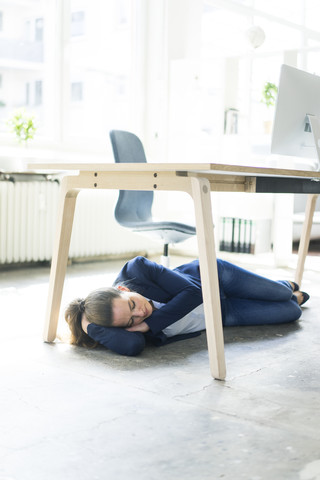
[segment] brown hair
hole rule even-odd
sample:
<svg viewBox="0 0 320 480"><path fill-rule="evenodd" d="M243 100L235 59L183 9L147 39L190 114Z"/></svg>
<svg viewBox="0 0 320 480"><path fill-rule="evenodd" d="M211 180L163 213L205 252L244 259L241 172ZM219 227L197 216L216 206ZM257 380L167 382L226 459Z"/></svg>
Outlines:
<svg viewBox="0 0 320 480"><path fill-rule="evenodd" d="M69 326L71 333L71 343L77 345L95 348L99 343L95 341L83 331L81 324L82 314L85 313L87 320L91 323L108 327L112 326L113 319L112 316L112 308L113 300L120 297L121 293L116 288L110 287L95 290L88 295L85 299L78 298L72 301L65 310L65 319Z"/></svg>

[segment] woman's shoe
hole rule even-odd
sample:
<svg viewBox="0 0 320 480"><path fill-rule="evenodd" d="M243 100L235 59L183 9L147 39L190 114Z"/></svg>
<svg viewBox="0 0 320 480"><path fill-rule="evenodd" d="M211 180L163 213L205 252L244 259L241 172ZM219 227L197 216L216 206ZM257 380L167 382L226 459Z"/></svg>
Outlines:
<svg viewBox="0 0 320 480"><path fill-rule="evenodd" d="M308 301L310 297L309 294L305 293L307 292L302 292L301 290L302 297L303 295L303 300L300 304L300 306L301 306Z"/></svg>
<svg viewBox="0 0 320 480"><path fill-rule="evenodd" d="M290 288L294 292L299 291L300 289L299 285L296 282L287 280L280 280L280 283L284 284Z"/></svg>
<svg viewBox="0 0 320 480"><path fill-rule="evenodd" d="M293 291L296 292L294 291L299 291L300 289L299 285L295 282L293 281L290 282L294 285L294 287ZM305 301L307 301L306 299Z"/></svg>

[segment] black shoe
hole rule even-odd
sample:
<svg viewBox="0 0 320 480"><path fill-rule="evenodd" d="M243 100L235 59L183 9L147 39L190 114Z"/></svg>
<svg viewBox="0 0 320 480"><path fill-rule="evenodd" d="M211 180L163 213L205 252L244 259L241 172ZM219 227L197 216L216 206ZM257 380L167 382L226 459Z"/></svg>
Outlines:
<svg viewBox="0 0 320 480"><path fill-rule="evenodd" d="M295 282L292 281L291 283L295 286L294 287L293 291L296 292L294 291L299 291L300 289L299 285ZM307 301L306 299L305 301Z"/></svg>
<svg viewBox="0 0 320 480"><path fill-rule="evenodd" d="M308 301L310 297L308 293L304 292L301 291L303 297L303 301L300 303L300 307L301 306Z"/></svg>
<svg viewBox="0 0 320 480"><path fill-rule="evenodd" d="M284 283L291 289L292 289L293 292L299 291L300 289L299 285L296 282L292 281L284 280L279 281L282 283Z"/></svg>

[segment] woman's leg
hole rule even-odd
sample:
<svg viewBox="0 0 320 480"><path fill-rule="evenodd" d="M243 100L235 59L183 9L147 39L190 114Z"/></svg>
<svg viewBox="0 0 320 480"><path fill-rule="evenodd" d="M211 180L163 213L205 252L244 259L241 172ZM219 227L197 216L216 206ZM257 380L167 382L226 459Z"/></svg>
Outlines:
<svg viewBox="0 0 320 480"><path fill-rule="evenodd" d="M289 283L280 281L274 281L261 276L225 261L220 259L217 260L220 294L221 298L227 298L252 299L268 301L289 301L292 297L292 289Z"/></svg>
<svg viewBox="0 0 320 480"><path fill-rule="evenodd" d="M254 300L231 298L226 298L222 300L223 324L226 326L254 325L262 325L286 323L292 322L298 319L301 315L301 309L295 298L285 301L273 301Z"/></svg>

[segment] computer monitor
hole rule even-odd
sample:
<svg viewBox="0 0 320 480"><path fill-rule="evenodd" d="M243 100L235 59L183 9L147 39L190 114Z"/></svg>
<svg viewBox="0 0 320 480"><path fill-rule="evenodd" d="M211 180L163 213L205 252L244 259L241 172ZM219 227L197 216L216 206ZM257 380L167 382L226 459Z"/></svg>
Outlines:
<svg viewBox="0 0 320 480"><path fill-rule="evenodd" d="M302 157L309 159L315 159L314 168L320 170L320 77L287 65L282 65L281 70L273 128L271 146L271 153L275 153L289 156Z"/></svg>

